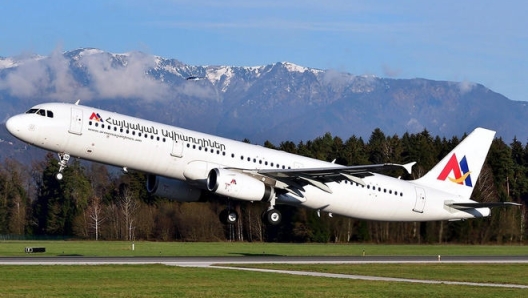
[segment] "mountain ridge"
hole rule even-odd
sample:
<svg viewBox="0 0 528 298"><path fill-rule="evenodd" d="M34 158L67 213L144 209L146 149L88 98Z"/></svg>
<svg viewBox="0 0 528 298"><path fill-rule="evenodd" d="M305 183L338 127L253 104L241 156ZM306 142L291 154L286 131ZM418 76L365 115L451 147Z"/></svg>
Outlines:
<svg viewBox="0 0 528 298"><path fill-rule="evenodd" d="M523 143L528 139L528 132L525 127L528 116L528 102L513 101L477 83L428 80L423 78L407 79L394 79L311 68L288 62L281 62L260 66L198 66L188 65L176 59L170 59L138 52L115 54L92 48L81 48L72 51L55 52L48 56L9 57L0 59L0 107L4 113L3 122L10 116L24 111L37 103L49 101L75 102L79 98L83 104L235 139L248 139L254 143L291 141L296 142L310 140L328 133L346 139L352 136L367 138L375 128L379 128L388 135L420 132L427 128L431 135L443 137L461 136L479 126L495 130L508 143L515 137ZM10 136L0 132L0 138L11 141ZM186 80L195 76L197 80Z"/></svg>

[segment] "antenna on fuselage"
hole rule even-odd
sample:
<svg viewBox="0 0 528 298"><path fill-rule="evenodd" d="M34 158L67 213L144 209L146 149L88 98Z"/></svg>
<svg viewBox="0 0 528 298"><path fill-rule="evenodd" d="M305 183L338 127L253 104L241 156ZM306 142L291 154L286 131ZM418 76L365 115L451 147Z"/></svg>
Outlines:
<svg viewBox="0 0 528 298"><path fill-rule="evenodd" d="M75 105L78 105L80 101L80 99L78 99L75 103Z"/></svg>

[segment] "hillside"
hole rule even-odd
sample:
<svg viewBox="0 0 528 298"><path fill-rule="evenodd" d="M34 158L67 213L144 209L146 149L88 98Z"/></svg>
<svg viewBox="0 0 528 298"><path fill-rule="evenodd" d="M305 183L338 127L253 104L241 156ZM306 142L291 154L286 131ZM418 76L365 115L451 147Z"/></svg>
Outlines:
<svg viewBox="0 0 528 298"><path fill-rule="evenodd" d="M513 101L479 84L464 82L451 82L422 79L391 79L357 75L329 70L320 70L282 62L269 65L250 67L220 66L197 66L187 65L177 60L137 53L115 54L95 49L78 49L73 51L42 56L0 58L0 105L3 122L10 116L24 111L35 104L48 101L74 102L78 98L84 104L210 133L241 140L246 138L255 143L272 142L311 140L328 132L345 139L353 135L368 138L375 128L379 128L388 135L419 132L426 129L433 135L450 137L454 135L460 136L478 126L494 129L508 144L515 136L524 144L528 138L526 124L528 117L527 102ZM24 150L22 144L9 145L13 138L2 128L0 133L1 159ZM193 75L197 80L186 80Z"/></svg>

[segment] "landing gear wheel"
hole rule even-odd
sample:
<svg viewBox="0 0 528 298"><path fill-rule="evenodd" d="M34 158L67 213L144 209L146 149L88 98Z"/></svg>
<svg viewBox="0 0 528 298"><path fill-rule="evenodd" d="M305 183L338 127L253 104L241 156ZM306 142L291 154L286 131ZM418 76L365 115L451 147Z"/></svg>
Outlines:
<svg viewBox="0 0 528 298"><path fill-rule="evenodd" d="M58 154L59 160L58 164L59 166L59 170L56 176L57 181L58 180L62 180L63 176L62 171L67 167L69 159L70 159L70 155L66 153L60 153Z"/></svg>
<svg viewBox="0 0 528 298"><path fill-rule="evenodd" d="M282 216L279 210L275 209L271 209L263 213L263 221L269 223L269 224L274 226L280 224L281 220L282 220Z"/></svg>
<svg viewBox="0 0 528 298"><path fill-rule="evenodd" d="M238 219L238 215L236 211L231 209L225 209L220 213L219 217L220 221L225 224L234 224L236 223Z"/></svg>

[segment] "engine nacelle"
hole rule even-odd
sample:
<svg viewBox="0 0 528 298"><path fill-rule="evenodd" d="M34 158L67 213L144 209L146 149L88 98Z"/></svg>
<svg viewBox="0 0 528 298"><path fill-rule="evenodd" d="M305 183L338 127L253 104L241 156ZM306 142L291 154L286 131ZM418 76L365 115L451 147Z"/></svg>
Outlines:
<svg viewBox="0 0 528 298"><path fill-rule="evenodd" d="M239 172L218 168L210 170L207 182L207 186L208 190L216 194L235 199L247 201L270 201L274 195L274 188L252 177Z"/></svg>
<svg viewBox="0 0 528 298"><path fill-rule="evenodd" d="M151 194L172 200L182 202L197 202L206 201L206 195L202 190L189 185L186 182L179 180L156 176L157 175L148 175L147 178L147 185L146 185L148 193Z"/></svg>

